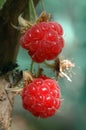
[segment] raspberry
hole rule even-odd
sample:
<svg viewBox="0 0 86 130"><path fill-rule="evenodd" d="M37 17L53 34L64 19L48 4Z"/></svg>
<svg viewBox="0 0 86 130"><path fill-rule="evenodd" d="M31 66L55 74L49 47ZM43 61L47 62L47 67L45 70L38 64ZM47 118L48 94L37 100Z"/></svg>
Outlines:
<svg viewBox="0 0 86 130"><path fill-rule="evenodd" d="M40 63L44 61L45 60L52 60L58 56L62 50L62 49L64 46L64 41L62 37L63 33L63 29L62 29L61 25L55 22L42 22L40 23L35 25L30 29L28 29L24 35L20 38L20 42L21 46L27 50L29 55L30 55L33 60L34 61L38 63Z"/></svg>
<svg viewBox="0 0 86 130"><path fill-rule="evenodd" d="M52 79L46 77L45 79L41 78L37 78L33 80L33 82L27 85L23 90L22 95L22 99L23 107L29 111L35 116L37 117L46 118L54 115L59 108L60 106L61 101L60 100L60 89L56 81Z"/></svg>

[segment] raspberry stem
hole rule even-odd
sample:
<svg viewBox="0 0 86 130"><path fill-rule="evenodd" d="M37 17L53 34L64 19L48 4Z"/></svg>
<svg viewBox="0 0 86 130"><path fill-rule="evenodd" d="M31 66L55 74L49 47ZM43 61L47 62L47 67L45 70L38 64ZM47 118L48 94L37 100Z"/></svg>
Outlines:
<svg viewBox="0 0 86 130"><path fill-rule="evenodd" d="M31 20L35 21L37 20L37 16L36 11L34 5L33 0L29 0L29 4L28 2L29 6L30 14L30 20L33 19Z"/></svg>
<svg viewBox="0 0 86 130"><path fill-rule="evenodd" d="M42 11L43 10L45 10L45 5L43 0L41 0Z"/></svg>
<svg viewBox="0 0 86 130"><path fill-rule="evenodd" d="M40 66L40 64L38 64L38 70L36 76L36 77L40 77L42 74L43 70Z"/></svg>
<svg viewBox="0 0 86 130"><path fill-rule="evenodd" d="M48 67L52 69L56 68L55 67L55 65L54 64L50 64L45 61L44 60L44 64Z"/></svg>
<svg viewBox="0 0 86 130"><path fill-rule="evenodd" d="M32 59L30 67L30 72L32 73L34 61Z"/></svg>

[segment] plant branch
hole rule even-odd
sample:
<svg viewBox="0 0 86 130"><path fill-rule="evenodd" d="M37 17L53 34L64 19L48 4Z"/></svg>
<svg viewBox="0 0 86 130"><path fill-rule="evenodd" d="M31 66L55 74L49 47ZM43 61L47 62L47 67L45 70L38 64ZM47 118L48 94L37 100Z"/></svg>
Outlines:
<svg viewBox="0 0 86 130"><path fill-rule="evenodd" d="M23 12L25 14L27 13L26 10L28 6L28 0L7 0L4 5L2 9L0 11L0 76L3 73L5 73L9 71L14 69L16 65L15 64L18 51L19 47L18 38L19 40L19 34L21 34L17 31L19 30L14 29L11 24L12 23L13 25L17 25L18 23L18 16ZM34 0L35 5L37 4L39 0Z"/></svg>

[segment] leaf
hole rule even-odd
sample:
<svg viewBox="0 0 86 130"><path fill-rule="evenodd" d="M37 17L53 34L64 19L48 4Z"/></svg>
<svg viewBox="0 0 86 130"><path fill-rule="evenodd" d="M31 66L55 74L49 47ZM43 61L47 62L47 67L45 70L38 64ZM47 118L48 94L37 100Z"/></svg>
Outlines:
<svg viewBox="0 0 86 130"><path fill-rule="evenodd" d="M1 9L6 1L7 0L0 0L0 9Z"/></svg>

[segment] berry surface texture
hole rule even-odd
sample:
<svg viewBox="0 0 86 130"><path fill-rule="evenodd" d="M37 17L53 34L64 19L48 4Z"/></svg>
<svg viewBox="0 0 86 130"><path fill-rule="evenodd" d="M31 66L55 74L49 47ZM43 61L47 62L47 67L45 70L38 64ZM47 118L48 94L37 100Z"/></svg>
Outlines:
<svg viewBox="0 0 86 130"><path fill-rule="evenodd" d="M49 22L42 22L34 25L29 29L27 30L23 36L21 36L20 41L21 46L25 49L26 49L28 53L34 62L40 63L44 61L45 60L52 60L56 58L61 52L64 46L64 40L62 36L63 34L63 30L60 24L56 22L51 21Z"/></svg>
<svg viewBox="0 0 86 130"><path fill-rule="evenodd" d="M61 95L60 92L60 88L56 81L52 79L49 78L45 79L39 78L34 79L31 83L30 83L24 87L22 94L22 101L23 107L33 114L33 115L37 117L46 118L54 115L59 108L61 103L60 96Z"/></svg>

